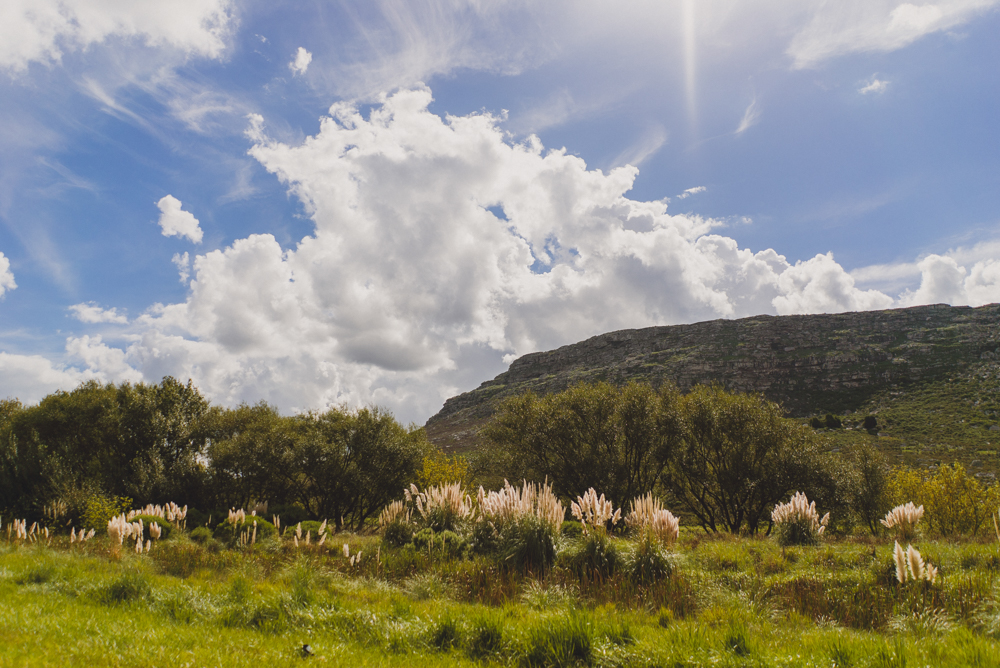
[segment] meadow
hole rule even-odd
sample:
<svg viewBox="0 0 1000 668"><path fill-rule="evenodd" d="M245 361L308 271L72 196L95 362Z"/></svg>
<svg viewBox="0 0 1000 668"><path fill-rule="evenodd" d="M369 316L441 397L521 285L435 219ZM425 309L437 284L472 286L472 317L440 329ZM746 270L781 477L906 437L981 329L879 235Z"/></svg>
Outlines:
<svg viewBox="0 0 1000 668"><path fill-rule="evenodd" d="M707 666L990 666L1000 664L1000 603L997 599L998 544L984 539L916 540L923 557L940 569L937 581L898 582L891 538L826 537L817 545L780 547L774 537L743 538L685 528L669 551L669 573L643 582L629 565L641 545L628 537L609 535L605 544L619 557L619 568L580 570L580 555L589 541L569 522L556 540L556 562L541 573L509 567L499 557L451 553L441 545L391 547L377 534L334 533L321 545L296 539L293 529L251 545L227 547L212 538L198 543L183 529L140 553L105 536L71 544L65 536L0 542L0 665L223 666L326 664L337 665Z"/></svg>

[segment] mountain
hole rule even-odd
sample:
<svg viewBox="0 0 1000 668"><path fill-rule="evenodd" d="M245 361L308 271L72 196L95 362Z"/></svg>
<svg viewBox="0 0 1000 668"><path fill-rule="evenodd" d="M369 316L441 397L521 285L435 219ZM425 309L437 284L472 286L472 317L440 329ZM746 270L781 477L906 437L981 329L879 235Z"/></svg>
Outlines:
<svg viewBox="0 0 1000 668"><path fill-rule="evenodd" d="M503 398L529 390L541 395L560 391L577 382L674 382L684 391L698 383L720 383L731 391L758 392L782 405L789 417L877 414L883 435L931 456L942 443L948 448L957 443L974 457L996 459L996 449L988 443L1000 441L1000 331L1000 303L979 307L954 307L942 304L890 310L817 315L765 316L610 332L550 351L528 354L514 361L507 371L475 389L452 398L426 423L428 438L449 452L475 449L477 432ZM977 464L993 470L991 461Z"/></svg>

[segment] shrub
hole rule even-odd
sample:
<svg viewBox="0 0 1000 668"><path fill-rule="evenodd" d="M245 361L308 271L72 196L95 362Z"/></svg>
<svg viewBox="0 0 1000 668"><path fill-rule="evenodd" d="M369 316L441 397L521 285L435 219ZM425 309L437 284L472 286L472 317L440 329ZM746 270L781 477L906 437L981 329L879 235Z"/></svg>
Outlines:
<svg viewBox="0 0 1000 668"><path fill-rule="evenodd" d="M128 512L132 505L132 501L129 497L111 496L100 494L92 494L85 502L81 523L85 529L95 529L100 532L105 530L110 520L115 517Z"/></svg>
<svg viewBox="0 0 1000 668"><path fill-rule="evenodd" d="M466 539L452 531L444 531L436 534L430 527L416 533L413 537L413 545L417 550L448 559L465 556L470 548Z"/></svg>
<svg viewBox="0 0 1000 668"><path fill-rule="evenodd" d="M393 522L383 528L383 540L388 546L395 547L400 547L413 541L414 533L411 525L401 522Z"/></svg>
<svg viewBox="0 0 1000 668"><path fill-rule="evenodd" d="M817 544L829 520L829 512L821 519L815 508L815 502L810 503L804 494L797 492L788 503L777 505L772 512L772 519L775 523L778 542L781 546L798 545L813 545Z"/></svg>
<svg viewBox="0 0 1000 668"><path fill-rule="evenodd" d="M563 522L561 526L560 532L562 536L573 539L580 538L583 534L583 524L577 521L568 520Z"/></svg>
<svg viewBox="0 0 1000 668"><path fill-rule="evenodd" d="M926 479L918 472L911 469L900 469L894 472L890 479L890 495L895 503L913 502L924 506L928 528L933 532L942 536L968 535L973 537L991 524L989 520L992 510L1000 505L1000 486L986 487L966 472L962 464L942 465L935 474Z"/></svg>
<svg viewBox="0 0 1000 668"><path fill-rule="evenodd" d="M239 542L242 534L246 533L249 544L254 530L254 523L256 523L256 542L275 536L277 532L273 524L262 518L254 516L248 516L245 520L233 522L227 520L216 527L213 535L219 541L231 546Z"/></svg>
<svg viewBox="0 0 1000 668"><path fill-rule="evenodd" d="M463 483L468 482L469 474L469 463L466 458L459 456L449 457L440 450L435 450L432 454L424 457L421 471L417 474L417 482L422 487L441 486L451 483Z"/></svg>
<svg viewBox="0 0 1000 668"><path fill-rule="evenodd" d="M647 585L662 579L670 577L674 569L673 563L668 553L662 548L660 543L651 533L647 532L637 542L629 564L629 574L632 580L641 584Z"/></svg>
<svg viewBox="0 0 1000 668"><path fill-rule="evenodd" d="M616 542L603 533L591 533L580 540L575 547L567 554L567 567L579 577L596 578L605 578L619 571L625 562Z"/></svg>
<svg viewBox="0 0 1000 668"><path fill-rule="evenodd" d="M200 526L190 531L189 537L194 541L200 544L204 544L213 538L213 534L212 530L205 526Z"/></svg>

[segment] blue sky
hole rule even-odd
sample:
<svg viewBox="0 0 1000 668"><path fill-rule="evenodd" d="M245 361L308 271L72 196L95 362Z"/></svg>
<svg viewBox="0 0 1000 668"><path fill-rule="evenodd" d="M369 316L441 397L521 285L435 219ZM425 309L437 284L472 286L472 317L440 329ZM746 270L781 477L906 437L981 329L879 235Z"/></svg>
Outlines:
<svg viewBox="0 0 1000 668"><path fill-rule="evenodd" d="M943 302L976 305L1000 301L1000 44L1000 1L989 0L793 2L789 0L647 2L452 0L304 3L179 0L170 3L16 0L0 8L0 392L29 402L87 379L157 382L164 374L192 380L219 404L266 400L289 412L344 405L382 404L406 421L424 422L449 397L492 377L519 355L574 342L608 330L753 315L834 312Z"/></svg>

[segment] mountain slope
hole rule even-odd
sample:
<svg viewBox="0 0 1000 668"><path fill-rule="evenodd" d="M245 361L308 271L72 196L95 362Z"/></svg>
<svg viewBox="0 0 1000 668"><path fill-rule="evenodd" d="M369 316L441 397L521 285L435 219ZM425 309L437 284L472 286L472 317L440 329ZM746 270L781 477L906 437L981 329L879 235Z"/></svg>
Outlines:
<svg viewBox="0 0 1000 668"><path fill-rule="evenodd" d="M476 432L503 398L529 390L542 394L560 391L577 382L675 382L683 391L698 383L716 382L733 391L759 392L782 405L790 417L871 412L883 414L882 427L898 426L895 436L912 439L924 434L920 443L960 439L965 449L1000 440L1000 431L997 398L1000 382L1000 304L976 308L936 305L880 311L804 316L765 316L611 332L551 351L528 354L514 361L508 370L474 390L451 398L425 426L430 439L447 450L464 450L476 447Z"/></svg>

